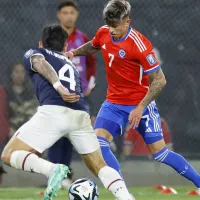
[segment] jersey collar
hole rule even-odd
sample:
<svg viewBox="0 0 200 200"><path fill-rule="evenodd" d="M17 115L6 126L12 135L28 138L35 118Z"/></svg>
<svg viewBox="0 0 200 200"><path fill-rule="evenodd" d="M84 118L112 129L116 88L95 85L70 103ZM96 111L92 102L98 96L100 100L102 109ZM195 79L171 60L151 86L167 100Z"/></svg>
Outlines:
<svg viewBox="0 0 200 200"><path fill-rule="evenodd" d="M114 40L114 39L110 33L110 37L111 37L113 43L116 43L121 42L125 40L126 40L126 39L130 33L130 32L132 28L130 25L129 28L125 36L119 40Z"/></svg>

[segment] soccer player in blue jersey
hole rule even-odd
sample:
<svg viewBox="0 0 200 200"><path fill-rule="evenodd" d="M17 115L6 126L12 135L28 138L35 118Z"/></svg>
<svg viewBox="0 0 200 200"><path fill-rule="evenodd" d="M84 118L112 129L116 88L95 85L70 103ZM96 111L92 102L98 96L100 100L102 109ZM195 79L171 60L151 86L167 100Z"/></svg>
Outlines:
<svg viewBox="0 0 200 200"><path fill-rule="evenodd" d="M44 200L51 200L56 194L59 188L61 181L68 176L69 170L67 166L60 164L54 164L46 160L40 158L35 154L42 153L62 137L68 137L74 146L81 155L87 166L92 171L94 175L98 176L106 188L111 191L117 200L132 200L124 182L117 171L107 166L102 157L97 138L92 127L89 115L86 110L81 87L81 83L79 74L72 62L67 59L65 55L66 50L66 46L65 42L68 35L60 25L51 25L45 27L43 31L42 40L40 43L40 48L32 49L26 52L23 58L24 65L32 81L38 99L40 103L37 113L15 133L4 149L1 157L5 164L21 170L43 174L49 178L47 188L44 196Z"/></svg>

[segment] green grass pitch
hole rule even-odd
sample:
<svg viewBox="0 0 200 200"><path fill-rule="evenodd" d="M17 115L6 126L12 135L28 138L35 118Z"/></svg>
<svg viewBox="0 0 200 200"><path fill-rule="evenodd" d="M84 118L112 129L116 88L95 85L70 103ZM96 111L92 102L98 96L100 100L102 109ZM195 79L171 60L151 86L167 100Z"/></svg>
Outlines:
<svg viewBox="0 0 200 200"><path fill-rule="evenodd" d="M151 188L145 188L139 187L137 188L130 189L131 193L136 197L136 200L191 200L200 199L200 197L198 196L190 196L186 195L186 192L193 188L181 187L177 187L175 188L179 194L175 195L163 195L158 191L156 191ZM44 190L40 188L1 188L0 191L0 200L43 200L43 196L39 196L35 194L38 192ZM99 200L114 200L114 197L107 191L103 189L100 189L100 195ZM58 196L53 199L55 200L68 200L68 192L63 190L58 192Z"/></svg>

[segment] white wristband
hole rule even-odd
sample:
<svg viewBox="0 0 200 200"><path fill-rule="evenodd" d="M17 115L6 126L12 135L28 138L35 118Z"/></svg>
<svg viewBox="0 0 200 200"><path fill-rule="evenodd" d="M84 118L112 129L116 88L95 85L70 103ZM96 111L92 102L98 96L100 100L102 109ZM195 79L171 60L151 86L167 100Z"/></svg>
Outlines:
<svg viewBox="0 0 200 200"><path fill-rule="evenodd" d="M58 87L63 85L60 83L62 82L58 81L54 83L53 86L55 89L56 91Z"/></svg>

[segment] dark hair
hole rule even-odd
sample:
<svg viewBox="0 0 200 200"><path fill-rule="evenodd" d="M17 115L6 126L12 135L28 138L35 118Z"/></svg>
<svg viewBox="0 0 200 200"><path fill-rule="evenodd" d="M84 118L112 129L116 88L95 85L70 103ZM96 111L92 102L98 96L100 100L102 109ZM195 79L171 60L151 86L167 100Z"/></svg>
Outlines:
<svg viewBox="0 0 200 200"><path fill-rule="evenodd" d="M125 0L110 0L106 6L103 11L103 17L108 26L115 26L123 21L125 18L130 16L131 10L131 6L129 2Z"/></svg>
<svg viewBox="0 0 200 200"><path fill-rule="evenodd" d="M66 40L68 36L68 34L61 26L56 24L57 25L49 25L45 26L43 30L42 37L43 47L51 50L62 51L65 45Z"/></svg>
<svg viewBox="0 0 200 200"><path fill-rule="evenodd" d="M68 1L61 2L58 7L57 10L58 11L60 11L62 8L67 7L71 7L69 6L76 8L74 9L78 10L78 5L75 1L71 0L66 0Z"/></svg>

